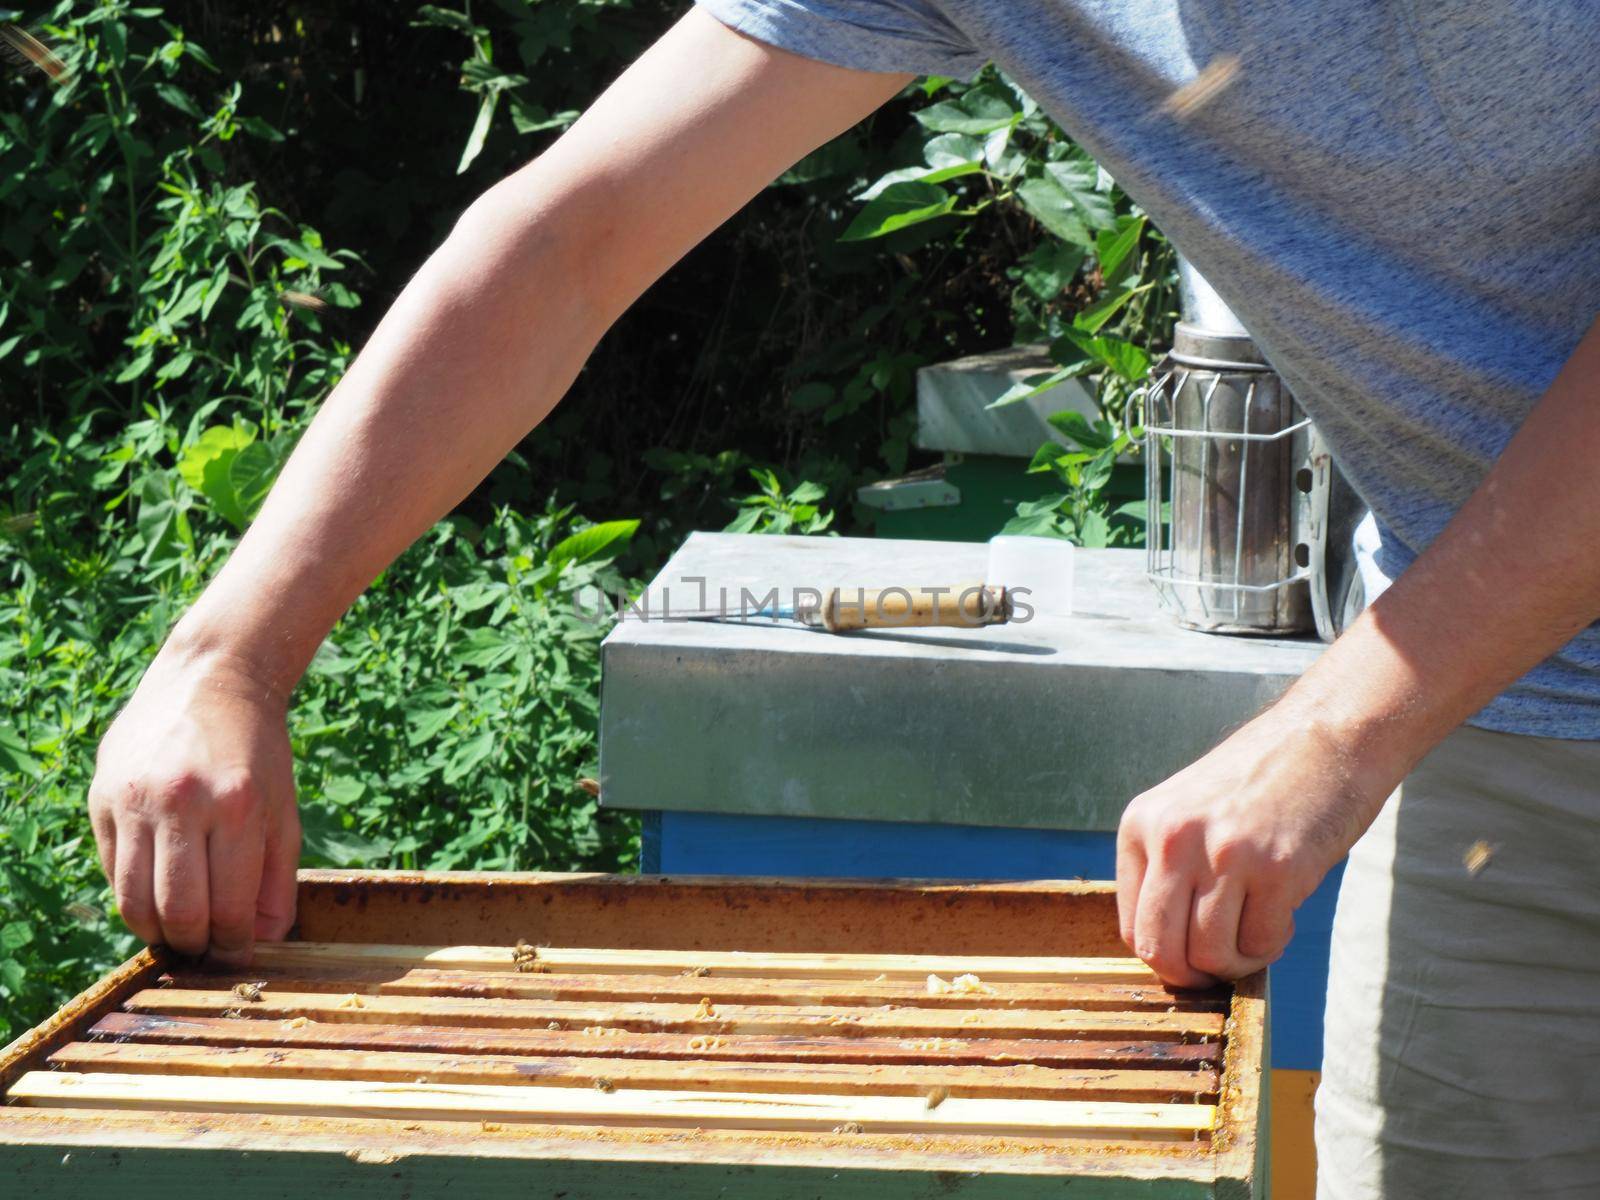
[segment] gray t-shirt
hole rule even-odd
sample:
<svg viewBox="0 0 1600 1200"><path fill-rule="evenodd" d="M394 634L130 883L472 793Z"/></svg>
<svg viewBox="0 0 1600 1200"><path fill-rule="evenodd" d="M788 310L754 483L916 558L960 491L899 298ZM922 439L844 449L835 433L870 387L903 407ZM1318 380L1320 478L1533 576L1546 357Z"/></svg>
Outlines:
<svg viewBox="0 0 1600 1200"><path fill-rule="evenodd" d="M699 0L725 23L771 45L850 68L969 76L992 58L1109 170L1236 311L1326 435L1336 458L1378 519L1362 558L1370 596L1403 571L1470 495L1600 311L1600 5L1590 0L1181 0ZM1472 722L1490 729L1567 738L1600 739L1600 624L1590 628L1489 705ZM1240 70L1228 86L1181 120L1161 108L1173 90L1223 55L1238 55ZM1561 536L1562 513L1551 511L1545 535Z"/></svg>

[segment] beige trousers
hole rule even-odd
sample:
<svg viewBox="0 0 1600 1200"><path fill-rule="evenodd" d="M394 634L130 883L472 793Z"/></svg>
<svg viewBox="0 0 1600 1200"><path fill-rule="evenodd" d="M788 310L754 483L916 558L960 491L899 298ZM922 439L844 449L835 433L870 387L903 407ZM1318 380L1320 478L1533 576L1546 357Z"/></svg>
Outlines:
<svg viewBox="0 0 1600 1200"><path fill-rule="evenodd" d="M1519 1200L1600 1199L1600 744L1521 737L1463 727L1420 764L1353 851L1345 874L1334 925L1322 1082L1315 1101L1319 1200L1416 1200L1515 1197Z"/></svg>

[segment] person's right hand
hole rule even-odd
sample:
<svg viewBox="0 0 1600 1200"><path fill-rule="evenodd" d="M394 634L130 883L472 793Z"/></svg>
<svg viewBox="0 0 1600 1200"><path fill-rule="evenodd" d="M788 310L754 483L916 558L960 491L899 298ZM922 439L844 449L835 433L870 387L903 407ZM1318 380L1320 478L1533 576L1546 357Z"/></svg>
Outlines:
<svg viewBox="0 0 1600 1200"><path fill-rule="evenodd" d="M146 941L227 965L246 966L255 940L281 940L293 924L300 835L284 699L234 664L170 662L164 650L102 740L88 801L102 864L127 927Z"/></svg>

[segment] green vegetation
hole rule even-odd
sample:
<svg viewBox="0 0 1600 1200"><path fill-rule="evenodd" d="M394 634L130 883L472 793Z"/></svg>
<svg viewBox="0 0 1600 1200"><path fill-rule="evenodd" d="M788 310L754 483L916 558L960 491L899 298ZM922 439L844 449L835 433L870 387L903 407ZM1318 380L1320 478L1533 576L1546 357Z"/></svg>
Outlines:
<svg viewBox="0 0 1600 1200"><path fill-rule="evenodd" d="M542 148L681 7L665 0L480 1L464 9L384 4L227 6L68 0L43 11L0 11L49 41L71 72L65 83L8 63L0 80L0 731L0 1041L36 1020L132 948L110 908L83 808L98 739L179 613L195 598L260 504L296 438L399 289L473 195ZM577 615L575 599L635 588L691 528L798 533L863 532L853 487L908 467L918 366L1016 340L1050 340L1062 374L1096 374L1106 395L1103 422L1062 424L1076 447L1042 452L1034 468L1059 473L1063 493L1017 518L1026 528L1095 543L1126 536L1098 496L1112 448L1125 445L1124 406L1170 316L1170 254L1140 213L1014 86L991 71L972 85L924 80L868 122L798 164L646 296L606 340L561 410L375 584L329 638L297 696L291 724L310 865L627 869L637 859L637 822L597 807L574 781L594 770L599 628Z"/></svg>

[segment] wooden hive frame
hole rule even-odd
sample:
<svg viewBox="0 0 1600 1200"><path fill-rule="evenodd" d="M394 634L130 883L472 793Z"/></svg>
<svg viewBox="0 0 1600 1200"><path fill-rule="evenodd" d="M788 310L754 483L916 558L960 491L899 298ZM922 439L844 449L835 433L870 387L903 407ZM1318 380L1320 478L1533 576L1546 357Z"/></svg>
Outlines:
<svg viewBox="0 0 1600 1200"><path fill-rule="evenodd" d="M21 1179L24 1195L281 1196L341 1187L355 1193L591 1198L681 1196L890 1198L951 1195L1024 1199L1057 1194L1068 1178L1075 1197L1248 1197L1262 1193L1265 977L1212 993L1170 993L1116 940L1115 895L1108 884L896 882L302 871L297 941L262 948L249 973L219 976L145 950L0 1053L0 1177Z"/></svg>

